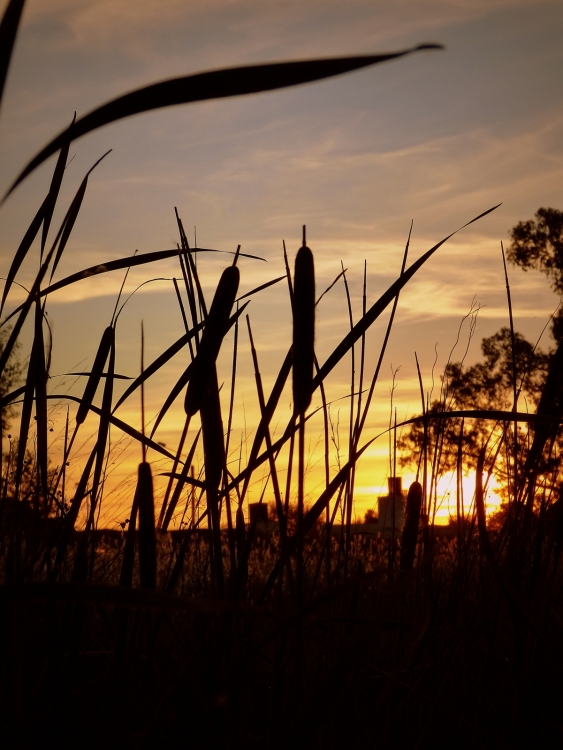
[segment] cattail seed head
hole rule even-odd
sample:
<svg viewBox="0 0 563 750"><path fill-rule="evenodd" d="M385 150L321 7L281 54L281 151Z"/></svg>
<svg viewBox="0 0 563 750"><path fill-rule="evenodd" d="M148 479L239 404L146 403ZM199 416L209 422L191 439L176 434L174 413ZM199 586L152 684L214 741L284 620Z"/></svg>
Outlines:
<svg viewBox="0 0 563 750"><path fill-rule="evenodd" d="M303 413L311 403L312 389L314 357L315 321L315 278L313 254L305 244L298 251L295 262L293 305L293 393L294 409L296 413Z"/></svg>
<svg viewBox="0 0 563 750"><path fill-rule="evenodd" d="M185 410L187 415L191 417L199 411L205 394L206 384L210 376L210 366L214 366L225 334L228 329L230 315L238 290L240 275L238 266L230 266L224 270L217 287L204 329L198 354L193 362L192 371L185 398Z"/></svg>

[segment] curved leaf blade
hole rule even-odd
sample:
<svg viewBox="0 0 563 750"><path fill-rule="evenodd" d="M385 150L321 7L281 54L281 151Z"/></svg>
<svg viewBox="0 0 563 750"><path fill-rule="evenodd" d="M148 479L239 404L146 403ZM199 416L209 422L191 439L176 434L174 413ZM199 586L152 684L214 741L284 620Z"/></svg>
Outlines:
<svg viewBox="0 0 563 750"><path fill-rule="evenodd" d="M441 45L426 44L392 53L254 65L206 72L162 81L125 94L103 105L79 119L72 128L72 141L105 125L133 115L165 107L213 99L263 92L311 82L331 77L404 56L423 49L442 49ZM67 131L57 136L30 161L12 185L3 200L30 174L49 157L60 149Z"/></svg>

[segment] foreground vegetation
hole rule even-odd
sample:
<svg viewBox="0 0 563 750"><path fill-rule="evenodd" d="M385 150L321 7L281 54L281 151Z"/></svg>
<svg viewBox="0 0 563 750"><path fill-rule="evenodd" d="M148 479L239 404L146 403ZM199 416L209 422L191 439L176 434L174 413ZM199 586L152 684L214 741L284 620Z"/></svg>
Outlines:
<svg viewBox="0 0 563 750"><path fill-rule="evenodd" d="M374 438L363 434L401 289L449 237L408 266L408 243L399 278L358 320L324 363L317 362L314 347L316 302L314 259L305 237L292 269L286 254L286 275L269 283L286 283L293 316L293 341L270 393L264 394L256 349L251 345L260 415L246 465L231 472L232 429L240 325L253 332L238 291L240 248L222 275L212 300L204 298L194 257L178 215L178 249L115 260L52 283L88 186L87 174L52 242L49 231L72 139L114 119L157 106L261 90L313 80L394 56L371 57L221 71L149 87L109 104L74 123L29 163L17 183L50 155L59 152L49 192L14 255L4 288L2 309L28 252L39 243L40 269L25 302L3 319L11 328L0 351L3 420L16 406L19 427L0 471L0 725L5 746L140 747L407 747L512 748L561 742L563 505L559 499L557 443L563 408L563 347L548 359L535 415L517 411L517 395L510 404L452 404L430 409L424 398L416 421L418 480L409 488L405 526L375 537L352 532L356 464ZM115 356L119 303L96 351L81 397L69 396L62 462L50 464L49 408L56 401L48 389L52 342L45 315L48 296L91 275L123 270L177 256L182 284L175 287L186 334L148 365L116 400ZM124 530L112 534L97 527L107 468L110 426L138 443L142 459ZM335 472L330 465L329 375L344 358L352 359L346 456ZM433 523L445 438L458 426L458 511L453 535L442 538ZM324 434L325 484L313 504L306 506L305 443L316 392ZM145 431L144 386L182 350L191 361L166 399L149 436ZM269 474L262 502L274 498L276 527L266 535L256 523L246 524L249 484L264 466ZM484 493L500 455L506 476L506 510L497 530L487 528ZM462 498L464 423L474 420L485 426L475 455L476 497ZM184 398L185 425L176 447L164 447L154 439L155 430L176 399ZM97 433L72 492L66 470L85 422L97 416ZM0 94L23 2L11 1L0 28ZM375 370L368 374L365 355L368 328L390 308L387 332ZM230 387L220 394L216 361L230 329L234 340ZM17 384L16 348L27 319L33 320L33 337L21 386ZM167 489L155 505L150 457L156 454L169 460ZM141 397L141 431L116 416L117 407L134 394ZM280 439L272 435L282 396L290 392L294 410ZM513 393L517 394L518 355L512 328ZM200 473L192 470L200 445L204 457Z"/></svg>

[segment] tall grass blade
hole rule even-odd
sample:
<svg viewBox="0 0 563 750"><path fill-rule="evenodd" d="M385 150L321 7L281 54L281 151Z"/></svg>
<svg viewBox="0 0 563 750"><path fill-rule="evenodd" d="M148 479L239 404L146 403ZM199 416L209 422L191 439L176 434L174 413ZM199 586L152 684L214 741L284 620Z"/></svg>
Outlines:
<svg viewBox="0 0 563 750"><path fill-rule="evenodd" d="M176 476L177 483L167 508L164 504L161 511L162 522L158 524L162 531L166 532L171 521L180 498L181 493L185 485L188 484L202 488L206 488L203 483L188 476L201 432L199 429L189 451L181 473Z"/></svg>
<svg viewBox="0 0 563 750"><path fill-rule="evenodd" d="M174 459L174 455L168 451L162 446L155 442L149 437L143 436L141 432L137 430L122 420L112 415L109 418L109 422L114 426L140 443L153 450L170 459ZM48 395L47 400L59 400L63 399L72 401L79 404L81 403L81 399L67 394L59 395ZM102 411L98 407L91 405L89 410L101 417Z"/></svg>
<svg viewBox="0 0 563 750"><path fill-rule="evenodd" d="M416 261L398 278L367 312L341 342L321 367L313 382L313 390L317 387L321 379L325 379L347 352L361 337L414 275L435 252L453 236L464 228L475 222L498 208L502 204L499 204L482 213L446 237L434 246Z"/></svg>
<svg viewBox="0 0 563 750"><path fill-rule="evenodd" d="M317 500L304 516L301 528L291 537L288 540L286 551L287 556L293 553L299 541L299 536L304 536L309 532L325 510L328 504L341 485L346 482L352 468L361 456L374 441L375 437L359 449L355 454L350 461L345 464L331 481L329 485L321 494ZM282 555L275 565L261 594L258 602L262 604L271 589L278 575L286 561Z"/></svg>
<svg viewBox="0 0 563 750"><path fill-rule="evenodd" d="M94 446L87 461L75 491L74 497L67 515L63 519L61 535L57 547L55 562L55 574L58 575L65 558L70 540L72 536L82 503L87 494L87 487L92 469L97 453L97 446Z"/></svg>
<svg viewBox="0 0 563 750"><path fill-rule="evenodd" d="M160 423L171 406L183 389L189 382L192 374L194 359L188 366L167 397L156 419L151 432L151 437L154 435ZM229 320L229 328L232 326L245 309L248 303L245 303ZM151 368L149 367L147 371Z"/></svg>
<svg viewBox="0 0 563 750"><path fill-rule="evenodd" d="M113 326L108 326L103 333L89 377L78 409L75 417L76 425L81 425L85 420L91 406L105 367L107 359L114 344L115 338L115 334Z"/></svg>
<svg viewBox="0 0 563 750"><path fill-rule="evenodd" d="M105 125L136 114L164 107L194 102L249 94L278 89L324 79L404 56L420 50L441 49L440 45L426 44L393 53L256 65L207 72L163 81L131 92L109 102L79 119L73 127L73 141ZM5 197L41 164L61 147L65 132L56 137L31 160L12 185Z"/></svg>
<svg viewBox="0 0 563 750"><path fill-rule="evenodd" d="M286 278L286 275L283 275L261 285L255 288L241 296L236 299L236 302L240 302L240 301L257 293L278 283L282 280Z"/></svg>
<svg viewBox="0 0 563 750"><path fill-rule="evenodd" d="M147 367L140 376L134 380L118 400L113 410L115 412L122 403L149 378L159 370L177 354L191 340L196 336L198 330L202 329L204 323L200 323L199 325L189 331L181 337Z"/></svg>
<svg viewBox="0 0 563 750"><path fill-rule="evenodd" d="M110 340L110 344L107 376L105 380L100 415L97 440L97 454L92 483L91 491L90 514L90 528L93 524L94 516L98 500L98 496L109 432L113 394L113 374L115 366L115 331L112 326L112 335ZM142 441L143 449L146 443Z"/></svg>
<svg viewBox="0 0 563 750"><path fill-rule="evenodd" d="M48 434L47 397L48 364L45 360L45 355L43 331L43 318L44 312L38 299L36 303L35 326L35 332L34 337L37 342L35 349L35 373L36 417L37 461L38 479L36 493L41 492L45 510L49 504L48 479Z"/></svg>
<svg viewBox="0 0 563 750"><path fill-rule="evenodd" d="M67 221L72 213L72 205L63 222L51 249L41 266L25 302L9 315L2 324L3 325L13 316L19 313L19 316L13 328L9 338L0 356L0 373L2 373L12 352L28 314L34 301L37 296L41 297L48 293L48 289L41 292L41 286L62 234L64 231ZM101 157L86 174L90 174L97 165L105 157Z"/></svg>
<svg viewBox="0 0 563 750"><path fill-rule="evenodd" d="M225 468L224 437L219 392L215 363L213 362L207 367L207 377L201 401L201 419L204 455L207 508L212 540L212 559L213 579L219 598L223 598L224 592L224 578L220 521L219 487Z"/></svg>
<svg viewBox="0 0 563 750"><path fill-rule="evenodd" d="M67 277L47 287L40 292L41 297L48 295L77 282L91 277L97 275L136 266L144 265L180 255L183 251L175 249L154 252L131 256L90 267ZM20 305L3 321L2 325L19 312L24 309L24 305ZM224 251L202 248L198 248L196 252L203 252L224 253L235 254L228 251ZM256 256L241 253L241 256L259 260L265 260Z"/></svg>
<svg viewBox="0 0 563 750"><path fill-rule="evenodd" d="M28 228L17 250L7 275L0 305L0 314L3 312L4 305L16 275L40 229L44 219L49 196L47 196L40 207Z"/></svg>
<svg viewBox="0 0 563 750"><path fill-rule="evenodd" d="M46 200L45 214L43 224L43 229L41 243L41 258L43 257L50 225L57 201L65 170L71 141L67 139L61 148L51 182L50 188ZM76 113L75 113L68 132L70 132L76 119Z"/></svg>
<svg viewBox="0 0 563 750"><path fill-rule="evenodd" d="M8 72L9 66L25 0L10 0L0 23L0 104L2 99L5 84Z"/></svg>

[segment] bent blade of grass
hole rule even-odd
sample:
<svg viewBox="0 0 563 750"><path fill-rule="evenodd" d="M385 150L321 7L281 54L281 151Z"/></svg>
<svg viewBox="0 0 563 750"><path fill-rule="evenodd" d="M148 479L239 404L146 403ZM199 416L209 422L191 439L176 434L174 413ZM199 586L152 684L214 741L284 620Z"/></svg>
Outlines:
<svg viewBox="0 0 563 750"><path fill-rule="evenodd" d="M6 366L6 365L15 345L27 316L36 297L44 296L48 291L41 292L41 285L45 277L50 263L52 259L70 213L71 209L69 209L55 240L45 260L41 266L25 302L21 305L10 315L5 319L1 325L4 325L10 318L19 313L19 316L0 356L0 375ZM87 174L88 176L104 157L101 157L92 167Z"/></svg>
<svg viewBox="0 0 563 750"><path fill-rule="evenodd" d="M197 433L184 464L182 471L179 475L173 475L177 479L177 483L167 508L163 504L163 509L161 513L163 517L162 523L159 525L164 532L166 532L171 521L178 502L180 498L181 492L185 484L205 489L205 483L188 476L201 432L201 428Z"/></svg>
<svg viewBox="0 0 563 750"><path fill-rule="evenodd" d="M88 177L86 177L81 184L72 202L67 215L65 218L57 251L53 263L50 276L51 281L58 265L61 259L73 229L84 198L88 183Z"/></svg>
<svg viewBox="0 0 563 750"><path fill-rule="evenodd" d="M18 271L39 231L44 219L49 196L47 196L44 200L27 230L17 250L7 275L0 305L0 316L4 308L5 302Z"/></svg>
<svg viewBox="0 0 563 750"><path fill-rule="evenodd" d="M340 361L348 351L361 337L414 275L435 252L452 237L464 228L477 221L498 208L502 204L498 204L477 216L449 235L435 245L409 267L387 290L374 304L341 342L321 367L313 381L313 390L318 387L320 380L324 379Z"/></svg>
<svg viewBox="0 0 563 750"><path fill-rule="evenodd" d="M254 65L206 72L164 81L127 93L103 105L79 119L73 127L72 141L103 126L127 117L159 108L213 99L263 92L311 82L331 77L408 55L419 50L441 49L441 45L426 44L393 53ZM29 175L52 154L59 150L67 131L57 136L30 161L12 185L3 200Z"/></svg>
<svg viewBox="0 0 563 750"><path fill-rule="evenodd" d="M77 426L81 425L85 420L92 403L105 367L106 362L111 350L114 340L115 333L112 326L108 326L103 333L89 377L75 419Z"/></svg>
<svg viewBox="0 0 563 750"><path fill-rule="evenodd" d="M50 225L58 197L64 174L70 146L70 140L67 138L60 150L46 202L45 215L43 223L43 229L41 243L41 250L40 257L43 257ZM70 133L72 126L76 119L76 112L74 116L68 131Z"/></svg>
<svg viewBox="0 0 563 750"><path fill-rule="evenodd" d="M143 265L176 256L182 254L182 250L175 249L171 250L158 251L141 255L136 255L116 260L90 267L65 278L40 291L40 296L43 297L77 282L87 278L116 270L121 270L129 267ZM10 319L23 309L25 305L20 305L2 322L2 326ZM225 251L210 249L198 248L196 252L207 252L226 253L230 251ZM252 256L245 254L240 254L246 257L259 260L265 260L256 256Z"/></svg>
<svg viewBox="0 0 563 750"><path fill-rule="evenodd" d="M145 369L142 374L135 379L118 400L113 410L113 414L123 402L143 383L176 355L190 340L196 336L198 330L202 329L204 323L200 323L199 325L189 331L181 337L158 357Z"/></svg>
<svg viewBox="0 0 563 750"><path fill-rule="evenodd" d="M113 373L115 365L115 329L111 327L112 334L110 340L109 356L107 376L104 386L98 431L97 444L97 454L91 489L90 518L89 526L92 526L95 512L98 500L98 496L109 432L111 412L111 408L113 396Z"/></svg>
<svg viewBox="0 0 563 750"><path fill-rule="evenodd" d="M10 393L5 395L0 398L0 409L8 405L25 393L25 386L21 386L15 390Z"/></svg>
<svg viewBox="0 0 563 750"><path fill-rule="evenodd" d="M287 277L285 275L278 277L255 288L241 296L234 301L238 302L259 292L276 284Z"/></svg>
<svg viewBox="0 0 563 750"><path fill-rule="evenodd" d="M173 454L168 451L149 437L143 436L140 432L112 414L109 418L109 422L123 432L147 447L170 459L174 459ZM59 400L64 399L80 404L82 400L69 394L62 394L60 395L48 395L46 400ZM99 416L103 415L101 409L92 404L90 410Z"/></svg>

